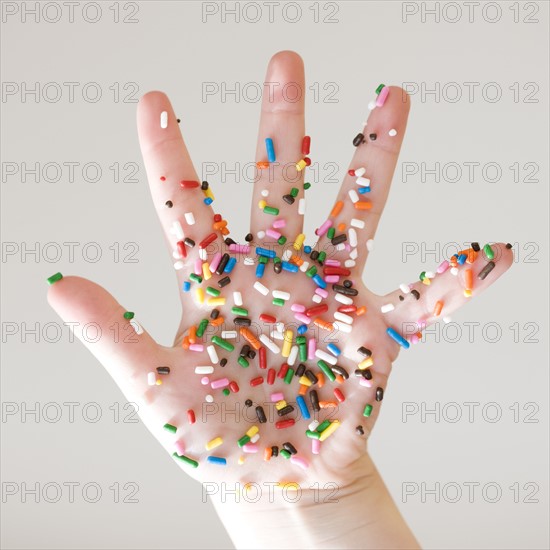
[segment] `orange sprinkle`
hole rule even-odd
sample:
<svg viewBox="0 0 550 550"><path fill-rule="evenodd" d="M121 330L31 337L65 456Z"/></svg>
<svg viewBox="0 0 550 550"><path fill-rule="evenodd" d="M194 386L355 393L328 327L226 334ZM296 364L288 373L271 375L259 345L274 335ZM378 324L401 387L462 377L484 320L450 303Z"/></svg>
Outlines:
<svg viewBox="0 0 550 550"><path fill-rule="evenodd" d="M339 225L338 223L337 229L340 233L341 232L345 231L346 227L346 224L344 223L340 223Z"/></svg>
<svg viewBox="0 0 550 550"><path fill-rule="evenodd" d="M210 325L215 326L219 326L223 324L224 320L225 319L221 316L218 316L216 319L212 320L210 320Z"/></svg>
<svg viewBox="0 0 550 550"><path fill-rule="evenodd" d="M270 447L266 447L264 450L264 461L268 461L271 459L272 455L272 448Z"/></svg>
<svg viewBox="0 0 550 550"><path fill-rule="evenodd" d="M358 316L360 316L366 313L367 309L366 306L362 306L358 308L355 313Z"/></svg>
<svg viewBox="0 0 550 550"><path fill-rule="evenodd" d="M342 210L344 205L343 201L337 201L334 206L330 214L330 217L335 217L339 215Z"/></svg>
<svg viewBox="0 0 550 550"><path fill-rule="evenodd" d="M440 315L443 307L443 302L441 301L437 301L434 308L433 312L433 316L436 317Z"/></svg>
<svg viewBox="0 0 550 550"><path fill-rule="evenodd" d="M313 320L315 326L327 331L332 332L334 328L332 323L325 321L318 317Z"/></svg>
<svg viewBox="0 0 550 550"><path fill-rule="evenodd" d="M222 235L228 235L230 233L229 229L226 228L228 227L223 227L221 231Z"/></svg>
<svg viewBox="0 0 550 550"><path fill-rule="evenodd" d="M257 163L256 161L256 166L260 169L265 169L269 168L269 162L263 161L258 161Z"/></svg>
<svg viewBox="0 0 550 550"><path fill-rule="evenodd" d="M299 392L298 393L303 396L305 395L308 389L308 386L303 384L300 384Z"/></svg>
<svg viewBox="0 0 550 550"><path fill-rule="evenodd" d="M338 407L338 403L333 401L319 401L319 404L320 408L324 409L327 408L334 408Z"/></svg>
<svg viewBox="0 0 550 550"><path fill-rule="evenodd" d="M240 333L255 350L259 350L260 346L261 348L261 343L249 329L245 327L241 327L240 329Z"/></svg>
<svg viewBox="0 0 550 550"><path fill-rule="evenodd" d="M294 255L290 258L291 263L295 263L294 264L299 266L303 265L304 262L305 261L298 256Z"/></svg>
<svg viewBox="0 0 550 550"><path fill-rule="evenodd" d="M344 378L340 375L335 375L335 381L340 384L344 383Z"/></svg>
<svg viewBox="0 0 550 550"><path fill-rule="evenodd" d="M195 344L196 342L196 326L194 325L190 327L189 330L188 340L190 344Z"/></svg>
<svg viewBox="0 0 550 550"><path fill-rule="evenodd" d="M324 373L320 372L319 371L316 375L318 379L318 387L321 388L324 386L325 382L325 380Z"/></svg>
<svg viewBox="0 0 550 550"><path fill-rule="evenodd" d="M187 350L188 350L190 345L189 340L189 339L186 335L183 339L182 343L182 347Z"/></svg>
<svg viewBox="0 0 550 550"><path fill-rule="evenodd" d="M371 209L372 205L370 201L359 201L354 203L354 208L358 210L367 210Z"/></svg>
<svg viewBox="0 0 550 550"><path fill-rule="evenodd" d="M227 222L226 220L222 220L218 222L215 222L212 226L214 230L223 230L221 229L227 226Z"/></svg>

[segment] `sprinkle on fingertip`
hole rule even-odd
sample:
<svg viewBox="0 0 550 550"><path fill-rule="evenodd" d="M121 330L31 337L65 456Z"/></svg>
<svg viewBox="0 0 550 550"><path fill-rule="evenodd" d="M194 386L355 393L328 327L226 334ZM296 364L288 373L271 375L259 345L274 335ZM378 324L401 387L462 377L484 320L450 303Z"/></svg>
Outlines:
<svg viewBox="0 0 550 550"><path fill-rule="evenodd" d="M59 281L63 278L63 275L59 272L47 278L47 283L50 285L52 285Z"/></svg>

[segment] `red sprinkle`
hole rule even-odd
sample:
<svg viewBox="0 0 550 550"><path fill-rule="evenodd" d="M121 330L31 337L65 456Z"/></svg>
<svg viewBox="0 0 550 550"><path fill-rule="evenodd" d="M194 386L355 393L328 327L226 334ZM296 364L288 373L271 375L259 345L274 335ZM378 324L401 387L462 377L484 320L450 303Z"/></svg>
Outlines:
<svg viewBox="0 0 550 550"><path fill-rule="evenodd" d="M304 136L303 140L302 141L302 153L305 157L306 156L310 153L311 137L309 136Z"/></svg>
<svg viewBox="0 0 550 550"><path fill-rule="evenodd" d="M335 275L348 276L352 273L349 269L335 266L327 266L323 268L323 273L326 275Z"/></svg>
<svg viewBox="0 0 550 550"><path fill-rule="evenodd" d="M311 159L309 157L305 157L304 160L306 164L306 166L310 166L311 164Z"/></svg>
<svg viewBox="0 0 550 550"><path fill-rule="evenodd" d="M238 382L232 381L229 385L230 390L234 393L240 392L239 391L239 387L237 383Z"/></svg>
<svg viewBox="0 0 550 550"><path fill-rule="evenodd" d="M334 394L337 399L339 402L343 402L345 401L345 397L341 390L339 388L335 388L337 389L334 389Z"/></svg>
<svg viewBox="0 0 550 550"><path fill-rule="evenodd" d="M180 183L181 188L186 189L196 188L200 186L199 182L198 181L186 180L181 180Z"/></svg>
<svg viewBox="0 0 550 550"><path fill-rule="evenodd" d="M296 420L292 419L286 419L276 422L275 425L276 429L282 429L290 427L294 425Z"/></svg>
<svg viewBox="0 0 550 550"><path fill-rule="evenodd" d="M289 367L288 364L284 363L281 366L277 375L279 379L280 378L283 379L286 375Z"/></svg>
<svg viewBox="0 0 550 550"><path fill-rule="evenodd" d="M358 308L354 305L343 305L339 307L337 311L341 313L352 313L356 311L357 309Z"/></svg>
<svg viewBox="0 0 550 550"><path fill-rule="evenodd" d="M260 317L260 320L267 323L272 324L276 323L276 317L273 316L268 314L260 314L259 319Z"/></svg>
<svg viewBox="0 0 550 550"><path fill-rule="evenodd" d="M254 387L259 385L263 384L264 380L263 376L260 376L250 380L250 386Z"/></svg>
<svg viewBox="0 0 550 550"><path fill-rule="evenodd" d="M178 241L177 243L177 247L179 254L183 257L187 257L187 253L186 248L184 241Z"/></svg>
<svg viewBox="0 0 550 550"><path fill-rule="evenodd" d="M217 237L216 233L211 233L204 239L199 243L199 248L205 249L203 248L205 248L214 241Z"/></svg>
<svg viewBox="0 0 550 550"><path fill-rule="evenodd" d="M195 414L193 410L191 409L187 411L187 415L189 424L194 424L196 420Z"/></svg>
<svg viewBox="0 0 550 550"><path fill-rule="evenodd" d="M348 169L348 174L351 176L355 176L355 171L354 169L350 169L349 171Z"/></svg>
<svg viewBox="0 0 550 550"><path fill-rule="evenodd" d="M213 220L214 218L214 222L218 222L222 221L222 216L219 214L215 214Z"/></svg>
<svg viewBox="0 0 550 550"><path fill-rule="evenodd" d="M261 369L265 369L267 368L267 364L266 349L265 347L260 347L259 352L259 368Z"/></svg>
<svg viewBox="0 0 550 550"><path fill-rule="evenodd" d="M160 179L161 181L165 181L166 179L166 177L165 176L161 176Z"/></svg>
<svg viewBox="0 0 550 550"><path fill-rule="evenodd" d="M275 380L276 373L275 369L271 368L268 370L267 383L269 385L273 385Z"/></svg>
<svg viewBox="0 0 550 550"><path fill-rule="evenodd" d="M308 317L314 317L328 311L328 305L326 304L319 304L321 305L315 306L306 310L305 313Z"/></svg>

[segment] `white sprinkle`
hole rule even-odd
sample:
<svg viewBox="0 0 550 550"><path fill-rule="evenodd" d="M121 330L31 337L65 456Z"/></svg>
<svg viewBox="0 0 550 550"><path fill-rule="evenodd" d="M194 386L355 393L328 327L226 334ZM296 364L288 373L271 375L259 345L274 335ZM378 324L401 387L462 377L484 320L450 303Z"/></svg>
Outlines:
<svg viewBox="0 0 550 550"><path fill-rule="evenodd" d="M353 324L354 318L346 314L337 311L335 312L334 313L334 318L339 321L341 321L347 324Z"/></svg>
<svg viewBox="0 0 550 550"><path fill-rule="evenodd" d="M410 288L408 284L402 283L399 286L400 290L405 294L407 294L410 292Z"/></svg>
<svg viewBox="0 0 550 550"><path fill-rule="evenodd" d="M180 270L184 267L184 263L182 261L178 261L174 263L174 269L176 270Z"/></svg>
<svg viewBox="0 0 550 550"><path fill-rule="evenodd" d="M352 190L349 191L348 194L353 204L359 201L360 200L358 195L356 191L352 189Z"/></svg>
<svg viewBox="0 0 550 550"><path fill-rule="evenodd" d="M148 385L151 386L155 386L156 384L156 376L155 372L149 372L147 376Z"/></svg>
<svg viewBox="0 0 550 550"><path fill-rule="evenodd" d="M258 433L256 434L251 438L250 442L252 443L256 443L260 438L260 434Z"/></svg>
<svg viewBox="0 0 550 550"><path fill-rule="evenodd" d="M453 276L457 276L459 271L457 267L452 267L450 271Z"/></svg>
<svg viewBox="0 0 550 550"><path fill-rule="evenodd" d="M283 261L288 261L292 256L292 252L291 250L287 248L283 253L282 258Z"/></svg>
<svg viewBox="0 0 550 550"><path fill-rule="evenodd" d="M202 248L199 248L199 258L204 261L206 261L208 257L207 250Z"/></svg>
<svg viewBox="0 0 550 550"><path fill-rule="evenodd" d="M382 313L386 313L394 310L395 308L396 307L392 304L390 303L382 306L381 307L381 311Z"/></svg>
<svg viewBox="0 0 550 550"><path fill-rule="evenodd" d="M309 262L306 261L305 260L299 268L300 271L302 272L306 272L308 270L309 266Z"/></svg>
<svg viewBox="0 0 550 550"><path fill-rule="evenodd" d="M160 117L160 124L161 128L165 129L168 125L168 114L166 111L162 111Z"/></svg>
<svg viewBox="0 0 550 550"><path fill-rule="evenodd" d="M233 293L233 297L234 305L237 306L242 306L243 304L242 296L241 292L237 291L234 291Z"/></svg>
<svg viewBox="0 0 550 550"><path fill-rule="evenodd" d="M336 331L340 331L346 333L351 333L353 327L350 325L342 322L336 321L334 323L333 321L333 326Z"/></svg>
<svg viewBox="0 0 550 550"><path fill-rule="evenodd" d="M354 228L350 228L348 232L349 241L349 245L353 248L357 247L357 233Z"/></svg>
<svg viewBox="0 0 550 550"><path fill-rule="evenodd" d="M254 258L248 257L248 256L244 258L243 264L246 266L251 266L255 265L255 261Z"/></svg>
<svg viewBox="0 0 550 550"><path fill-rule="evenodd" d="M237 331L229 330L225 330L227 331L221 331L221 337L224 339L236 339L237 337Z"/></svg>
<svg viewBox="0 0 550 550"><path fill-rule="evenodd" d="M175 220L172 224L172 229L171 227L170 232L179 240L183 240L184 238L184 234L183 229L180 222Z"/></svg>
<svg viewBox="0 0 550 550"><path fill-rule="evenodd" d="M315 431L316 429L319 425L319 421L318 420L314 420L308 425L308 429L311 431Z"/></svg>
<svg viewBox="0 0 550 550"><path fill-rule="evenodd" d="M353 304L353 301L351 297L345 295L340 293L336 293L334 297L336 301L337 301L345 305L349 305Z"/></svg>
<svg viewBox="0 0 550 550"><path fill-rule="evenodd" d="M214 372L214 367L212 366L196 366L195 369L195 374L210 374Z"/></svg>
<svg viewBox="0 0 550 550"><path fill-rule="evenodd" d="M375 250L374 249L374 240L370 239L366 241L366 246L368 250L369 251Z"/></svg>
<svg viewBox="0 0 550 550"><path fill-rule="evenodd" d="M443 322L446 324L450 323L452 320L452 318L447 316L443 317Z"/></svg>
<svg viewBox="0 0 550 550"><path fill-rule="evenodd" d="M354 174L356 177L360 177L364 175L366 171L366 168L362 167L359 167L361 168L355 170L354 173Z"/></svg>
<svg viewBox="0 0 550 550"><path fill-rule="evenodd" d="M285 324L282 322L278 322L273 326L275 326L275 330L276 330L282 334L284 332L285 328Z"/></svg>
<svg viewBox="0 0 550 550"><path fill-rule="evenodd" d="M280 347L274 342L266 335L265 334L261 334L259 338L262 343L273 353L278 354L280 351Z"/></svg>
<svg viewBox="0 0 550 550"><path fill-rule="evenodd" d="M138 334L139 335L143 333L144 332L143 329L139 323L134 319L133 319L129 321L131 325L134 329L137 335Z"/></svg>
<svg viewBox="0 0 550 550"><path fill-rule="evenodd" d="M342 251L346 249L346 247L345 243L341 243L337 245L336 244L335 249L337 251Z"/></svg>
<svg viewBox="0 0 550 550"><path fill-rule="evenodd" d="M369 111L371 111L375 109L376 108L376 104L375 100L373 100L369 102L367 106Z"/></svg>
<svg viewBox="0 0 550 550"><path fill-rule="evenodd" d="M357 259L358 255L358 251L357 248L353 248L353 249L350 253L349 257L353 260Z"/></svg>
<svg viewBox="0 0 550 550"><path fill-rule="evenodd" d="M266 235L265 231L258 231L257 234L257 238L261 240L266 236Z"/></svg>
<svg viewBox="0 0 550 550"><path fill-rule="evenodd" d="M355 267L356 263L354 260L350 259L344 262L344 266L347 268Z"/></svg>
<svg viewBox="0 0 550 550"><path fill-rule="evenodd" d="M209 403L212 403L214 400L213 396L211 394L207 394L205 397L205 401Z"/></svg>
<svg viewBox="0 0 550 550"><path fill-rule="evenodd" d="M298 356L299 348L297 345L293 345L290 352L289 356L286 361L289 366L293 366L295 363Z"/></svg>
<svg viewBox="0 0 550 550"><path fill-rule="evenodd" d="M273 290L272 293L273 297L285 300L285 301L290 300L290 293L283 291L277 290Z"/></svg>
<svg viewBox="0 0 550 550"><path fill-rule="evenodd" d="M322 297L320 295L316 294L314 294L311 299L312 299L313 302L317 303L321 303L322 299Z"/></svg>
<svg viewBox="0 0 550 550"><path fill-rule="evenodd" d="M388 133L389 136L393 137L397 135L397 131L394 129L390 129Z"/></svg>
<svg viewBox="0 0 550 550"><path fill-rule="evenodd" d="M306 211L306 205L305 198L301 198L299 199L298 208L298 214L300 215L304 215Z"/></svg>
<svg viewBox="0 0 550 550"><path fill-rule="evenodd" d="M261 195L264 197L268 197L269 195L269 191L266 189L265 189L261 191Z"/></svg>
<svg viewBox="0 0 550 550"><path fill-rule="evenodd" d="M276 330L272 331L271 330L270 337L276 340L284 340L284 333Z"/></svg>
<svg viewBox="0 0 550 550"><path fill-rule="evenodd" d="M195 223L195 218L193 212L186 212L184 215L186 223L189 225L194 225Z"/></svg>
<svg viewBox="0 0 550 550"><path fill-rule="evenodd" d="M424 276L430 279L431 279L435 278L436 274L432 271L426 271Z"/></svg>
<svg viewBox="0 0 550 550"><path fill-rule="evenodd" d="M255 289L263 295L266 296L269 294L269 289L264 285L258 281L256 281L253 286Z"/></svg>
<svg viewBox="0 0 550 550"><path fill-rule="evenodd" d="M353 218L350 222L351 226L354 227L361 229L363 229L365 226L365 222L359 219Z"/></svg>
<svg viewBox="0 0 550 550"><path fill-rule="evenodd" d="M356 180L357 185L369 187L370 185L370 179L368 178L362 177L358 177Z"/></svg>
<svg viewBox="0 0 550 550"><path fill-rule="evenodd" d="M213 363L217 363L219 362L219 358L216 350L214 346L212 345L208 345L207 347L207 351L210 359Z"/></svg>
<svg viewBox="0 0 550 550"><path fill-rule="evenodd" d="M335 356L331 355L323 350L319 349L317 349L315 353L316 357L332 365L336 365L337 361L337 359Z"/></svg>

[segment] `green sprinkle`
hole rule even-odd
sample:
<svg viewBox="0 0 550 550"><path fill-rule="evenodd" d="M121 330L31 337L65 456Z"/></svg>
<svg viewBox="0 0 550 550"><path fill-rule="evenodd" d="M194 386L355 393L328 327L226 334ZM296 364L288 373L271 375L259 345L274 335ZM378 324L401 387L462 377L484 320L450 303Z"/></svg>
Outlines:
<svg viewBox="0 0 550 550"><path fill-rule="evenodd" d="M335 229L336 228L332 227L327 231L327 238L329 239L333 239L335 235Z"/></svg>
<svg viewBox="0 0 550 550"><path fill-rule="evenodd" d="M200 284L201 282L202 284L202 278L201 276L194 274L196 273L191 273L188 278L195 282Z"/></svg>
<svg viewBox="0 0 550 550"><path fill-rule="evenodd" d="M303 336L297 336L296 338L296 342L299 346L300 345L306 344L306 338Z"/></svg>
<svg viewBox="0 0 550 550"><path fill-rule="evenodd" d="M224 388L222 392L223 394L223 395L227 396L230 395L231 392L230 391L228 388Z"/></svg>
<svg viewBox="0 0 550 550"><path fill-rule="evenodd" d="M282 258L276 257L274 258L273 259L273 263L281 263L282 260L280 259Z"/></svg>
<svg viewBox="0 0 550 550"><path fill-rule="evenodd" d="M319 254L318 258L318 262L323 263L326 258L326 253L325 251L321 251Z"/></svg>
<svg viewBox="0 0 550 550"><path fill-rule="evenodd" d="M291 453L285 449L281 449L279 452L280 455L286 457L284 458L289 459L291 457Z"/></svg>
<svg viewBox="0 0 550 550"><path fill-rule="evenodd" d="M300 189L293 187L290 192L290 195L295 198L298 194Z"/></svg>
<svg viewBox="0 0 550 550"><path fill-rule="evenodd" d="M198 462L184 455L178 455L175 451L172 456L176 459L177 459L181 461L194 468L197 468L199 464L198 463Z"/></svg>
<svg viewBox="0 0 550 550"><path fill-rule="evenodd" d="M483 249L483 252L487 259L489 260L493 260L494 258L494 252L492 248L489 244L486 244Z"/></svg>
<svg viewBox="0 0 550 550"><path fill-rule="evenodd" d="M283 299L279 298L274 298L272 302L273 305L280 306L280 307L285 305L285 301Z"/></svg>
<svg viewBox="0 0 550 550"><path fill-rule="evenodd" d="M267 264L269 260L269 258L265 256L260 256L258 261L259 261L260 264Z"/></svg>
<svg viewBox="0 0 550 550"><path fill-rule="evenodd" d="M420 273L419 277L420 281L423 281L424 280L426 276L425 271L424 271Z"/></svg>
<svg viewBox="0 0 550 550"><path fill-rule="evenodd" d="M306 436L309 438L314 439L319 439L320 435L320 433L316 431L307 430L306 432Z"/></svg>
<svg viewBox="0 0 550 550"><path fill-rule="evenodd" d="M163 426L165 430L169 431L171 433L175 434L177 430L177 427L168 423Z"/></svg>
<svg viewBox="0 0 550 550"><path fill-rule="evenodd" d="M60 272L58 272L48 278L47 279L48 284L51 285L60 280L64 277L63 276Z"/></svg>
<svg viewBox="0 0 550 550"><path fill-rule="evenodd" d="M220 291L219 290L209 286L206 289L206 293L210 295L210 296L217 297L220 295Z"/></svg>
<svg viewBox="0 0 550 550"><path fill-rule="evenodd" d="M285 236L281 236L277 241L279 245L284 245L287 241L287 237Z"/></svg>
<svg viewBox="0 0 550 550"><path fill-rule="evenodd" d="M385 84L381 83L383 84L381 84L376 88L375 93L378 95L385 86Z"/></svg>
<svg viewBox="0 0 550 550"><path fill-rule="evenodd" d="M232 344L228 341L216 335L212 337L212 342L220 347L225 350L229 352L233 351L235 348L233 344ZM197 334L198 336L198 332L197 330Z"/></svg>
<svg viewBox="0 0 550 550"><path fill-rule="evenodd" d="M266 206L263 208L263 212L267 214L274 215L279 215L279 209L274 207Z"/></svg>
<svg viewBox="0 0 550 550"><path fill-rule="evenodd" d="M132 312L128 311L124 313L123 316L125 319L129 319L129 320L134 318L134 312Z"/></svg>
<svg viewBox="0 0 550 550"><path fill-rule="evenodd" d="M371 415L373 408L373 406L369 404L367 404L364 409L363 414L364 417L368 417Z"/></svg>
<svg viewBox="0 0 550 550"><path fill-rule="evenodd" d="M198 329L197 327L196 335L200 338L202 337L207 327L209 322L208 319L203 319L199 324Z"/></svg>
<svg viewBox="0 0 550 550"><path fill-rule="evenodd" d="M284 382L289 385L292 381L294 374L294 369L290 368L289 368L284 378Z"/></svg>
<svg viewBox="0 0 550 550"><path fill-rule="evenodd" d="M311 278L315 276L317 274L317 270L316 266L312 266L306 271L306 275Z"/></svg>
<svg viewBox="0 0 550 550"><path fill-rule="evenodd" d="M324 422L319 425L316 429L316 430L319 434L321 433L330 426L331 423L330 420L325 420Z"/></svg>
<svg viewBox="0 0 550 550"><path fill-rule="evenodd" d="M307 346L304 344L303 344L299 346L299 351L300 361L304 362L307 361L308 355Z"/></svg>
<svg viewBox="0 0 550 550"><path fill-rule="evenodd" d="M247 435L245 435L239 439L237 443L240 448L241 448L249 442L251 438Z"/></svg>
<svg viewBox="0 0 550 550"><path fill-rule="evenodd" d="M241 356L239 356L238 360L238 364L245 368L249 367L249 363L247 359L245 357Z"/></svg>
<svg viewBox="0 0 550 550"><path fill-rule="evenodd" d="M311 186L311 183L307 182L306 181L303 185L304 190L308 190Z"/></svg>
<svg viewBox="0 0 550 550"><path fill-rule="evenodd" d="M330 367L325 361L321 360L320 360L316 363L325 375L330 381L335 381L335 376Z"/></svg>

